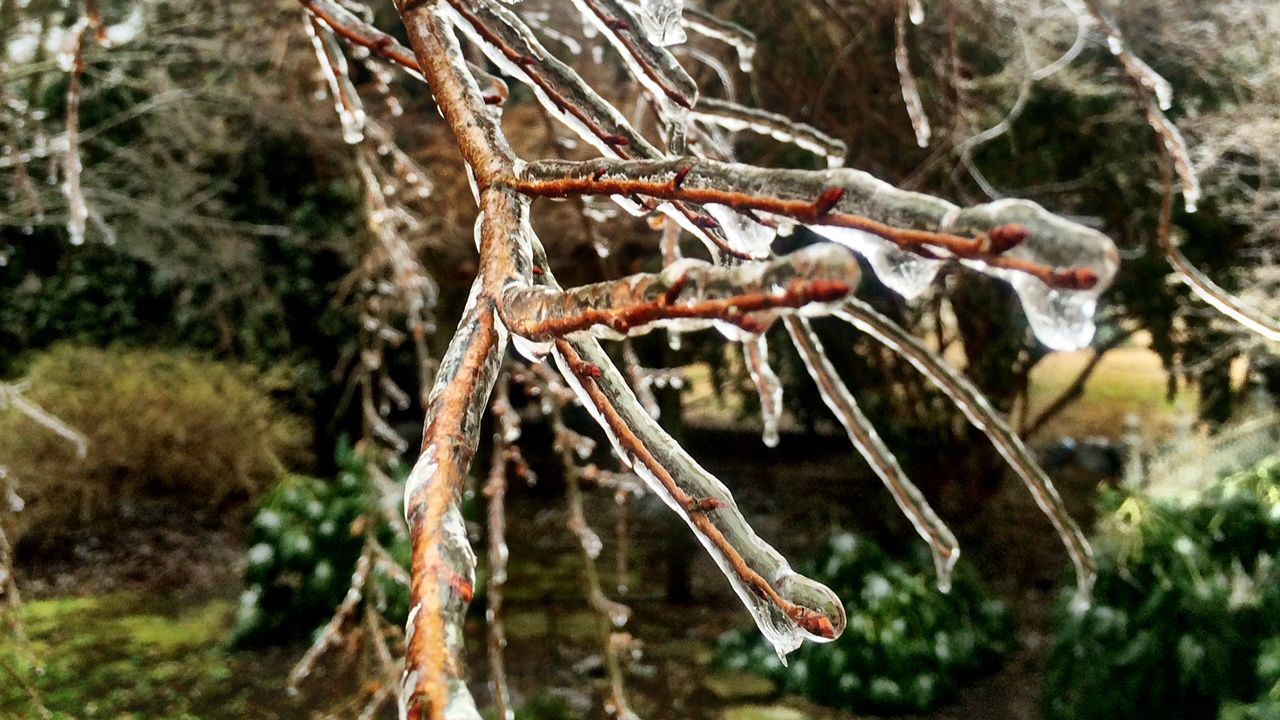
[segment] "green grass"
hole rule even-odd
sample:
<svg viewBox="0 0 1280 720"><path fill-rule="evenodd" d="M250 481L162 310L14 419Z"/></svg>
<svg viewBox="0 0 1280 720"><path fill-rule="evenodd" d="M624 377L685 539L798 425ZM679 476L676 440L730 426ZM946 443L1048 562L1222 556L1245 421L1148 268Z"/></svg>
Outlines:
<svg viewBox="0 0 1280 720"><path fill-rule="evenodd" d="M1124 347L1109 352L1099 364L1086 386L1082 397L1049 422L1040 438L1099 436L1118 438L1123 434L1125 418L1131 414L1138 416L1144 434L1149 438L1168 435L1182 409L1195 412L1191 394L1185 393L1171 403L1166 400L1166 376L1158 356L1144 347ZM1050 403L1072 382L1091 356L1091 351L1051 353L1032 370L1029 394L1032 417Z"/></svg>

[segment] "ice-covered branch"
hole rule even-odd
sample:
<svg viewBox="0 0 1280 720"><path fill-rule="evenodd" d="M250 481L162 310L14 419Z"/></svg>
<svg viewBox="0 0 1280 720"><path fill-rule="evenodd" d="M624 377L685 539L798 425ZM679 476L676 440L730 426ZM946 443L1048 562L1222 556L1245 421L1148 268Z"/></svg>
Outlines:
<svg viewBox="0 0 1280 720"><path fill-rule="evenodd" d="M91 5L87 6L84 14L68 32L66 43L58 57L60 68L70 74L66 99L66 151L63 168L63 183L62 188L68 204L68 217L67 228L72 245L83 245L89 213L84 196L81 182L82 164L80 141L79 112L82 86L82 76L86 68L85 56L90 39L102 28L101 19Z"/></svg>
<svg viewBox="0 0 1280 720"><path fill-rule="evenodd" d="M751 338L744 339L741 343L745 363L759 398L762 420L762 442L768 447L776 447L780 441L779 426L782 413L783 391L782 384L769 363L767 339L763 333Z"/></svg>
<svg viewBox="0 0 1280 720"><path fill-rule="evenodd" d="M931 549L939 588L945 592L950 589L952 571L959 558L959 545L953 534L932 508L925 497L909 479L868 418L863 414L854 397L840 378L828 358L821 342L804 318L788 317L783 320L787 330L823 400L845 429L851 442L890 491L899 507Z"/></svg>
<svg viewBox="0 0 1280 720"><path fill-rule="evenodd" d="M847 151L846 143L807 124L794 121L783 115L745 106L716 98L701 97L691 114L694 119L733 131L747 130L770 137L781 142L790 143L822 157L831 168L843 165Z"/></svg>
<svg viewBox="0 0 1280 720"><path fill-rule="evenodd" d="M862 301L851 299L837 315L902 356L944 393L976 428L984 433L1028 488L1040 509L1047 515L1060 536L1075 567L1080 599L1086 599L1093 584L1096 570L1092 550L1082 531L1067 511L1057 490L1021 439L974 385L916 338Z"/></svg>
<svg viewBox="0 0 1280 720"><path fill-rule="evenodd" d="M352 621L362 604L372 562L371 550L367 547L359 557L352 574L346 595L324 627L318 633L315 640L289 674L286 687L291 694L296 694L300 685L312 672L316 663L323 654L340 642L343 628Z"/></svg>
<svg viewBox="0 0 1280 720"><path fill-rule="evenodd" d="M367 49L372 53L401 67L408 71L414 76L421 79L421 73L417 60L410 49L403 46L392 36L380 30L348 10L339 3L332 0L298 0L314 18L351 43Z"/></svg>
<svg viewBox="0 0 1280 720"><path fill-rule="evenodd" d="M85 458L88 448L89 442L87 437L47 411L34 402L25 397L25 383L10 384L0 382L0 411L11 407L44 428L63 438L75 447L77 457Z"/></svg>
<svg viewBox="0 0 1280 720"><path fill-rule="evenodd" d="M471 171L482 213L477 222L482 266L453 339L440 364L427 404L422 450L405 486L405 512L412 538L411 607L406 629L406 659L399 706L402 720L476 720L480 717L464 679L461 664L462 629L467 606L473 594L475 557L467 539L460 507L462 486L478 441L480 421L509 341L494 308L494 289L509 281L527 280L528 264L521 265L519 249L509 245L518 238L519 208L507 189L493 185L496 178L511 174L515 159L469 68L440 4L403 0L397 3L419 65Z"/></svg>
<svg viewBox="0 0 1280 720"><path fill-rule="evenodd" d="M683 22L686 28L702 36L720 41L733 47L738 57L739 69L744 72L751 72L758 43L754 34L737 24L720 18L696 7L685 7L683 15Z"/></svg>
<svg viewBox="0 0 1280 720"><path fill-rule="evenodd" d="M583 139L607 155L615 157L659 157L660 153L630 125L620 112L598 95L576 72L545 49L528 26L512 11L498 4L481 0L449 0L456 26L504 73L530 86L544 108Z"/></svg>
<svg viewBox="0 0 1280 720"><path fill-rule="evenodd" d="M1160 75L1130 49L1117 23L1099 0L1081 0L1105 37L1109 51L1117 57L1128 79L1138 88L1146 106L1146 112L1149 123L1160 138L1165 151L1173 161L1182 185L1183 199L1188 212L1194 212L1200 196L1201 188L1186 143L1178 129L1163 113L1172 106L1173 89L1169 82Z"/></svg>
<svg viewBox="0 0 1280 720"><path fill-rule="evenodd" d="M400 703L401 717L437 720L467 720L480 717L463 677L460 654L466 609L474 593L475 557L468 541L461 511L461 489L477 445L480 421L504 354L506 336L488 299L480 294L481 283L478 279L450 346L444 356L429 398L421 453L405 484L405 514L412 538L411 605L406 631L406 666Z"/></svg>
<svg viewBox="0 0 1280 720"><path fill-rule="evenodd" d="M619 0L572 0L583 15L595 25L617 50L635 78L648 90L661 107L667 106L668 101L685 110L692 108L698 100L698 89L695 83L667 50L651 41L649 34L642 32L641 23Z"/></svg>
<svg viewBox="0 0 1280 720"><path fill-rule="evenodd" d="M656 274L639 274L562 291L544 287L513 287L504 293L500 310L509 330L532 341L543 341L591 330L615 338L648 331L655 325L674 324L688 330L689 320L722 321L758 334L767 324L753 313L833 302L846 296L857 282L859 265L850 253L830 243L810 247L766 263L752 263L734 267L718 267L705 262L689 259L679 261Z"/></svg>
<svg viewBox="0 0 1280 720"><path fill-rule="evenodd" d="M1252 308L1221 287L1189 261L1174 243L1172 228L1172 176L1169 159L1164 159L1161 164L1163 192L1157 235L1157 240L1165 254L1166 258L1195 295L1215 309L1249 331L1270 342L1280 343L1280 319L1271 318Z"/></svg>
<svg viewBox="0 0 1280 720"><path fill-rule="evenodd" d="M844 168L821 171L777 170L691 158L680 158L654 162L598 160L579 162L545 160L528 164L511 185L521 192L533 196L563 197L573 195L635 195L723 206L745 213L762 213L808 225L842 227L876 235L905 249L931 258L950 257L978 261L983 267L1024 273L1055 289L1100 291L1108 285L1118 263L1113 243L1100 233L1054 216L1039 206L1025 201L1004 201L962 209L942 199L899 189L866 173ZM1077 260L1072 251L1086 252L1084 260ZM1044 250L1045 260L1032 257ZM1025 244L1022 252L1009 252Z"/></svg>
<svg viewBox="0 0 1280 720"><path fill-rule="evenodd" d="M344 141L351 144L360 143L364 138L365 114L362 101L351 78L347 60L333 30L316 18L308 16L305 21L305 27L314 49L318 63L327 82L343 132Z"/></svg>
<svg viewBox="0 0 1280 720"><path fill-rule="evenodd" d="M919 146L923 148L928 146L931 138L932 132L928 117L924 110L923 105L910 63L909 50L907 43L907 25L909 17L914 24L918 24L923 18L923 12L915 13L918 3L912 0L900 0L899 7L895 22L895 63L899 76L901 94Z"/></svg>
<svg viewBox="0 0 1280 720"><path fill-rule="evenodd" d="M557 340L555 357L559 370L610 438L619 455L674 512L684 519L727 577L756 620L758 627L781 655L797 648L805 638L821 642L834 640L843 631L845 619L842 603L828 588L795 573L774 549L759 538L745 521L726 487L696 463L646 412L595 339L575 342Z"/></svg>
<svg viewBox="0 0 1280 720"><path fill-rule="evenodd" d="M520 434L519 419L509 403L509 379L504 376L497 385L491 411L496 423L489 473L483 491L488 504L486 516L487 520L489 573L486 615L489 636L488 655L496 713L499 720L511 720L515 717L507 680L504 652L507 643L502 618L504 591L507 578L507 563L509 551L506 541L506 519L505 500L507 488L507 471L512 459L514 444Z"/></svg>

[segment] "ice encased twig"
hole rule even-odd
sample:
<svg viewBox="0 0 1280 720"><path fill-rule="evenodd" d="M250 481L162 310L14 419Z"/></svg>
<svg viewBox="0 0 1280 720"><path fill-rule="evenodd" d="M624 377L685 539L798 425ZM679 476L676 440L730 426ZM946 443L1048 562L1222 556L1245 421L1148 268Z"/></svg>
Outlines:
<svg viewBox="0 0 1280 720"><path fill-rule="evenodd" d="M1096 573L1092 550L1083 532L1071 517L1055 487L1021 439L973 384L913 336L860 300L848 300L837 316L870 335L909 362L946 395L974 426L984 433L1028 488L1039 507L1050 520L1063 542L1076 570L1078 594L1082 601L1089 596Z"/></svg>
<svg viewBox="0 0 1280 720"><path fill-rule="evenodd" d="M565 344L578 358L569 358L558 348L554 356L562 375L610 438L623 463L632 468L667 505L688 524L725 576L775 650L783 657L807 639L819 642L834 640L843 630L846 621L842 604L832 591L819 583L795 573L780 554L755 534L743 517L727 487L695 462L645 411L597 341L591 339ZM600 372L590 381L599 392L590 393L578 376L575 361L588 363Z"/></svg>
<svg viewBox="0 0 1280 720"><path fill-rule="evenodd" d="M890 491L899 507L929 546L932 554L939 589L943 592L950 591L952 574L960 553L957 540L920 491L909 479L868 418L863 414L854 397L831 364L821 342L805 319L788 317L783 321L794 344L825 403L845 429L850 441Z"/></svg>

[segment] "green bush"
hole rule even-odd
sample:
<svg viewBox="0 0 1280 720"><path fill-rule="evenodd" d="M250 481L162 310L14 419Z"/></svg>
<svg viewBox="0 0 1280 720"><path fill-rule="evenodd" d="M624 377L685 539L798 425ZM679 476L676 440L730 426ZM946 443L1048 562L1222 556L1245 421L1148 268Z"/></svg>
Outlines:
<svg viewBox="0 0 1280 720"><path fill-rule="evenodd" d="M349 589L354 568L365 544L365 532L372 532L403 567L409 567L409 542L398 540L379 512L367 481L364 459L344 442L338 449L339 476L333 482L295 475L285 479L266 497L251 521L245 591L241 597L233 638L241 646L283 642L303 638L328 621ZM405 618L408 606L407 588L396 584L375 568L374 575L387 605L379 609L389 618Z"/></svg>
<svg viewBox="0 0 1280 720"><path fill-rule="evenodd" d="M1050 659L1046 711L1053 720L1083 720L1124 717L1213 718L1226 702L1259 699L1277 680L1280 664L1280 570L1273 561L1280 549L1280 463L1279 459L1232 478L1215 481L1195 497L1181 503L1108 492L1095 546L1098 552L1099 574L1092 606L1083 610L1064 600L1056 616L1055 640ZM1277 715L1236 715L1240 718L1273 717Z"/></svg>
<svg viewBox="0 0 1280 720"><path fill-rule="evenodd" d="M0 461L9 467L27 504L17 518L17 532L36 540L51 540L75 528L114 518L123 501L156 494L177 498L196 507L223 508L230 502L255 498L281 475L287 465L305 461L312 434L302 422L282 411L271 398L269 381L247 368L164 351L104 349L63 345L36 356L28 369L29 398L88 438L87 456L80 460L71 444L12 409L0 414Z"/></svg>
<svg viewBox="0 0 1280 720"><path fill-rule="evenodd" d="M1257 676L1260 685L1264 690L1262 696L1252 703L1232 703L1225 706L1220 716L1221 720L1280 720L1280 636L1266 641L1263 645L1256 664Z"/></svg>
<svg viewBox="0 0 1280 720"><path fill-rule="evenodd" d="M930 561L919 555L906 564L894 561L870 541L842 533L829 541L810 573L847 601L848 627L840 640L830 645L806 645L790 656L786 667L755 631L733 631L721 637L716 655L717 666L726 670L746 670L773 678L788 692L806 695L817 702L857 712L925 711L945 699L962 679L992 667L1012 643L1012 626L1004 605L987 597L972 573L959 572L948 595L937 591Z"/></svg>

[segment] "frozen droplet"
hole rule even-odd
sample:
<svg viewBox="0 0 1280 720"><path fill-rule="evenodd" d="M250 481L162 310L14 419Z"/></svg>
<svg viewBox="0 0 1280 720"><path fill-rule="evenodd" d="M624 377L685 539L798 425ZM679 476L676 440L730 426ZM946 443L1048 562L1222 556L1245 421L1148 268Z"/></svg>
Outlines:
<svg viewBox="0 0 1280 720"><path fill-rule="evenodd" d="M593 560L598 559L603 549L603 544L598 534L588 527L584 527L579 532L584 552Z"/></svg>
<svg viewBox="0 0 1280 720"><path fill-rule="evenodd" d="M765 446L771 448L776 448L780 442L780 435L778 425L776 420L766 419L762 431L762 441Z"/></svg>
<svg viewBox="0 0 1280 720"><path fill-rule="evenodd" d="M1092 293L1051 288L1036 278L1024 273L1018 273L1012 277L1012 284L1018 296L1032 330L1036 337L1047 346L1056 350L1076 350L1088 346L1095 334L1094 313L1098 301Z"/></svg>
<svg viewBox="0 0 1280 720"><path fill-rule="evenodd" d="M805 638L818 643L830 642L838 638L843 632L846 625L846 616L844 607L838 596L828 587L812 579L792 572L788 570L774 582L778 592L781 597L794 605L805 609L810 613L809 618L798 624Z"/></svg>
<svg viewBox="0 0 1280 720"><path fill-rule="evenodd" d="M922 24L925 18L925 13L922 0L909 0L909 19L913 25L918 25Z"/></svg>
<svg viewBox="0 0 1280 720"><path fill-rule="evenodd" d="M832 241L849 248L866 258L880 281L905 299L910 300L917 298L927 290L941 269L944 261L925 258L902 249L887 240L857 229L834 226L814 226L810 229Z"/></svg>
<svg viewBox="0 0 1280 720"><path fill-rule="evenodd" d="M25 500L10 488L7 493L8 505L11 512L15 513L22 512L25 507Z"/></svg>
<svg viewBox="0 0 1280 720"><path fill-rule="evenodd" d="M952 588L952 580L955 566L960 556L959 547L951 549L950 553L940 552L934 547L932 555L935 568L936 586L939 591L944 594L949 594Z"/></svg>

